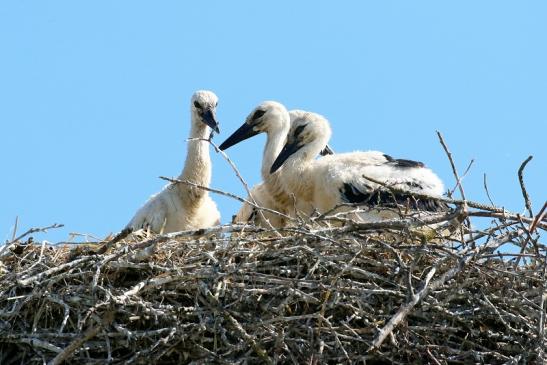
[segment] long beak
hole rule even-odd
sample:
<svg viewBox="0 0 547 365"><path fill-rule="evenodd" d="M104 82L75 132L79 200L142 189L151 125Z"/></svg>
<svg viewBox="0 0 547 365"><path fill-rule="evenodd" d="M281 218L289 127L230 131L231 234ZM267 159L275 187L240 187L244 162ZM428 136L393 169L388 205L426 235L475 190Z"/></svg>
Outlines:
<svg viewBox="0 0 547 365"><path fill-rule="evenodd" d="M298 151L304 145L298 145L297 141L293 142L295 143L286 143L282 150L272 165L271 170L270 168L270 173L273 173L277 171L291 155Z"/></svg>
<svg viewBox="0 0 547 365"><path fill-rule="evenodd" d="M247 123L242 124L236 131L223 142L219 147L220 150L224 150L240 142L256 135L260 133L259 131L255 131L252 126Z"/></svg>
<svg viewBox="0 0 547 365"><path fill-rule="evenodd" d="M333 149L327 144L323 150L320 153L321 156L332 155L335 153Z"/></svg>
<svg viewBox="0 0 547 365"><path fill-rule="evenodd" d="M202 113L202 118L205 124L207 125L218 134L220 133L218 123L212 110L211 109L207 109Z"/></svg>

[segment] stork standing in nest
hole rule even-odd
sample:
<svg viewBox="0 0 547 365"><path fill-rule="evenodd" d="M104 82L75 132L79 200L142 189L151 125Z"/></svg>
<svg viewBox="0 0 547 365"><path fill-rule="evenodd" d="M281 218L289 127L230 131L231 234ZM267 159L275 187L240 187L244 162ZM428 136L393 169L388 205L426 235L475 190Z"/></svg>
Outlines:
<svg viewBox="0 0 547 365"><path fill-rule="evenodd" d="M143 228L155 233L164 233L211 227L220 223L220 214L216 205L206 190L180 183L169 183L160 192L150 197L148 201L140 208L126 227L135 230ZM212 170L209 152L209 144L207 140L212 134L211 129L219 134L218 123L216 119L216 110L218 99L214 92L201 90L194 93L191 99L191 128L185 165L178 179L208 187L210 183Z"/></svg>
<svg viewBox="0 0 547 365"><path fill-rule="evenodd" d="M224 150L244 140L261 133L266 133L267 139L264 149L261 171L263 182L254 186L251 190L248 199L255 202L257 206L268 208L283 213L287 213L291 200L284 190L279 180L279 174L270 174L270 168L285 144L292 121L303 116L307 112L300 110L293 110L288 112L282 104L272 101L265 101L255 108L247 117L241 127L237 130L220 145L219 149ZM284 217L263 210L261 215L256 208L244 203L234 218L234 222L247 222L251 221L262 227L269 228L269 224L263 220L268 220L270 225L277 228L284 226L286 223ZM332 153L331 149L327 146L321 151L321 155Z"/></svg>
<svg viewBox="0 0 547 365"><path fill-rule="evenodd" d="M424 212L447 211L447 206L433 198L441 196L444 190L443 184L436 174L420 162L403 159L396 159L384 153L375 151L346 153L327 156L318 160L314 158L330 139L331 131L328 121L320 115L313 113L307 113L292 123L285 145L269 170L273 175L283 166L279 180L287 194L293 194L303 207L310 205L323 214L345 203L359 204L364 210L358 214L359 220L366 221L399 217L401 207L411 211ZM412 194L429 195L433 199L415 199Z"/></svg>

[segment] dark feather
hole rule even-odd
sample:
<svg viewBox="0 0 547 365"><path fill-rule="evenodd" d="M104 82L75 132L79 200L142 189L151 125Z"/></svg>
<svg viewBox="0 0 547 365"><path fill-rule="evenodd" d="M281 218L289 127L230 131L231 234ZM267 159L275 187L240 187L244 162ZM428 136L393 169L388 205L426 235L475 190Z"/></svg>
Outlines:
<svg viewBox="0 0 547 365"><path fill-rule="evenodd" d="M422 162L405 159L396 159L389 155L385 154L384 153L384 157L388 160L388 164L399 167L404 168L419 167L421 168L426 166Z"/></svg>
<svg viewBox="0 0 547 365"><path fill-rule="evenodd" d="M432 199L417 199L411 194L403 193L399 193L383 190L375 190L368 192L361 191L355 186L346 182L340 190L343 201L347 203L361 204L373 207L385 207L394 208L400 205L407 206L413 210L436 212L437 211L445 211L449 210L448 204Z"/></svg>
<svg viewBox="0 0 547 365"><path fill-rule="evenodd" d="M293 135L295 138L299 136L302 132L306 126L306 124L298 126L295 130L294 129Z"/></svg>
<svg viewBox="0 0 547 365"><path fill-rule="evenodd" d="M258 119L266 113L266 111L262 110L256 110L256 111L253 115L251 119L252 121L256 121Z"/></svg>
<svg viewBox="0 0 547 365"><path fill-rule="evenodd" d="M249 216L247 220L247 222L254 222L255 219L257 215L257 210L254 208L253 208L250 215Z"/></svg>

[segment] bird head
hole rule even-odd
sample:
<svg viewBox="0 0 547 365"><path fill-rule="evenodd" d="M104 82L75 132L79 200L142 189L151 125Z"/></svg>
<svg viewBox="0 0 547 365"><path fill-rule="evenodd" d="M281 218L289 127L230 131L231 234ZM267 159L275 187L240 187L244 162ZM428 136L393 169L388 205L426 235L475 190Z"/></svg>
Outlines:
<svg viewBox="0 0 547 365"><path fill-rule="evenodd" d="M216 119L216 109L218 102L218 98L213 92L205 90L199 90L194 93L191 100L191 107L192 113L196 113L198 121L205 124L211 128L215 133L220 133L218 123Z"/></svg>
<svg viewBox="0 0 547 365"><path fill-rule="evenodd" d="M310 115L310 112L303 110L298 109L294 109L289 111L290 118L291 124L291 126L295 120L306 118L309 113ZM319 155L324 156L331 155L335 153L331 146L327 144L320 152ZM313 116L310 117L313 118Z"/></svg>
<svg viewBox="0 0 547 365"><path fill-rule="evenodd" d="M292 155L301 150L305 158L313 159L321 152L328 148L327 143L331 135L331 130L328 121L321 115L309 112L299 117L295 118L292 123L287 137L287 141L282 150L272 165L269 173L273 173L279 169Z"/></svg>
<svg viewBox="0 0 547 365"><path fill-rule="evenodd" d="M219 146L220 150L224 150L242 141L264 132L269 133L281 132L284 134L288 131L290 123L289 115L285 107L280 103L273 101L265 101L255 108L247 117L244 123L230 136Z"/></svg>

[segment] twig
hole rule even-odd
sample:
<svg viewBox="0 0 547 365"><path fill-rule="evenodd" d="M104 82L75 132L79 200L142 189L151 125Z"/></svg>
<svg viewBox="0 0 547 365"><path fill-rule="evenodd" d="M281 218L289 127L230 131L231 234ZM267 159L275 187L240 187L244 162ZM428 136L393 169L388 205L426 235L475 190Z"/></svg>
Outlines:
<svg viewBox="0 0 547 365"><path fill-rule="evenodd" d="M232 169L235 173L237 177L242 184L249 197L253 204L252 207L258 207L256 201L252 195L251 190L239 171L235 164L224 151L220 150L216 144L212 141L211 137L208 139L203 139L212 145L215 150L215 152L220 153L222 157L226 160ZM268 224L269 228L276 231L276 228L272 226L270 222L266 218L260 208L258 212L262 220ZM277 232L276 232L278 236L281 235Z"/></svg>
<svg viewBox="0 0 547 365"><path fill-rule="evenodd" d="M495 205L490 195L490 193L487 184L487 177L486 173L484 174L483 175L483 184L487 197L493 207Z"/></svg>
<svg viewBox="0 0 547 365"><path fill-rule="evenodd" d="M438 223L450 221L457 218L461 219L467 216L466 214L461 208L454 211L423 217L417 219L412 217L400 219L398 218L375 221L376 222L356 222L354 221L347 225L342 227L331 227L314 230L311 232L318 233L325 233L329 232L333 233L350 232L356 230L369 230L388 229L401 230L420 227L437 224Z"/></svg>
<svg viewBox="0 0 547 365"><path fill-rule="evenodd" d="M180 183L188 185L195 187L215 193L221 195L229 197L244 203L248 204L254 208L260 210L268 212L282 217L289 220L294 220L293 218L285 214L269 208L259 206L259 205L241 197L231 193L208 187L191 182L190 181L182 180L161 176L158 178L174 183Z"/></svg>
<svg viewBox="0 0 547 365"><path fill-rule="evenodd" d="M524 241L522 242L521 247L520 254L523 254L525 251L528 243L532 238L532 234L536 228L538 224L539 221L541 221L547 212L547 203L546 201L544 205L538 214L533 220L530 224L527 230L527 235ZM517 267L520 263L521 259L520 255L515 262L514 267ZM522 219L521 221L521 225L523 225ZM535 243L533 239L532 241L534 243Z"/></svg>
<svg viewBox="0 0 547 365"><path fill-rule="evenodd" d="M428 290L429 283L431 279L435 273L437 269L436 267L433 267L427 274L422 287L419 291L412 296L411 300L402 306L400 308L397 312L389 321L380 331L375 338L372 343L372 344L366 352L370 352L380 348L385 339L395 328L410 312L414 307L417 304L428 294Z"/></svg>
<svg viewBox="0 0 547 365"><path fill-rule="evenodd" d="M247 193L247 194L251 195L250 193L250 189L248 185L244 179L236 166L226 153L218 148L218 146L213 142L211 138L207 139L199 138L192 138L187 140L196 140L205 141L209 143L214 148L216 153L220 153L223 157L228 163L235 173L237 177L244 187Z"/></svg>
<svg viewBox="0 0 547 365"><path fill-rule="evenodd" d="M441 365L440 361L439 361L434 357L429 348L426 348L426 352L429 357L434 363L436 365Z"/></svg>
<svg viewBox="0 0 547 365"><path fill-rule="evenodd" d="M55 223L55 224L45 227L37 227L31 228L19 236L13 239L9 242L4 245L0 250L0 257L4 252L4 251L10 248L12 244L13 244L19 241L26 236L34 233L41 232L47 233L47 230L52 229L54 229L64 227L64 225Z"/></svg>
<svg viewBox="0 0 547 365"><path fill-rule="evenodd" d="M92 257L88 256L85 256L80 258L62 265L54 267L33 276L21 279L18 280L18 283L23 286L26 286L43 279L44 278L62 271L66 269L70 269L79 265L84 262L92 260Z"/></svg>
<svg viewBox="0 0 547 365"><path fill-rule="evenodd" d="M16 238L10 242L8 243L10 244L19 241L24 237L30 234L41 232L47 233L47 230L52 229L54 229L64 227L64 224L59 224L55 223L55 224L45 227L38 227L32 228L27 231Z"/></svg>
<svg viewBox="0 0 547 365"><path fill-rule="evenodd" d="M175 232L159 235L147 240L138 243L131 246L132 250L136 250L143 249L156 244L188 237L195 237L213 235L215 234L240 233L244 228L247 233L253 233L266 232L266 230L259 227L248 227L247 225L237 224L227 224L229 225L224 225L194 230L190 230ZM117 252L116 256L120 256L126 253Z"/></svg>
<svg viewBox="0 0 547 365"><path fill-rule="evenodd" d="M542 222L544 218L547 213L547 201L546 201L540 211L534 219L531 224L529 229L531 234L532 233L536 230L537 225L538 227L539 222Z"/></svg>
<svg viewBox="0 0 547 365"><path fill-rule="evenodd" d="M35 347L44 349L50 351L54 353L58 353L62 350L60 348L40 339L32 338L22 338L18 341L22 341L21 342L29 345L33 348Z"/></svg>
<svg viewBox="0 0 547 365"><path fill-rule="evenodd" d="M547 278L547 251L544 256L543 267L543 279L541 285L541 299L539 307L538 334L538 347L540 350L538 356L540 359L545 360L545 350L544 346L545 328L545 319L547 308L545 308L545 305L547 297L547 293L545 290L545 285Z"/></svg>
<svg viewBox="0 0 547 365"><path fill-rule="evenodd" d="M461 186L461 183L470 170L474 162L474 159L471 159L470 162L462 175L459 179L459 183L450 191L448 195L451 196L453 195L456 189L460 186Z"/></svg>
<svg viewBox="0 0 547 365"><path fill-rule="evenodd" d="M11 241L13 242L15 239L18 226L18 216L16 216L13 230L12 237Z"/></svg>
<svg viewBox="0 0 547 365"><path fill-rule="evenodd" d="M245 330L241 325L232 315L227 312L224 312L224 316L232 325L245 341L249 343L253 349L266 364L273 364L267 353Z"/></svg>
<svg viewBox="0 0 547 365"><path fill-rule="evenodd" d="M525 206L528 211L530 219L531 217L532 219L533 215L532 208L530 198L527 191L524 183L523 172L526 165L532 160L533 156L531 154L521 165L518 170L518 177L523 197L525 201Z"/></svg>
<svg viewBox="0 0 547 365"><path fill-rule="evenodd" d="M142 281L135 285L129 290L125 291L125 292L118 296L114 297L114 300L119 303L125 304L127 300L130 296L134 296L138 294L143 291L158 287L171 282L177 279L176 277L168 275L163 275L156 277L152 278Z"/></svg>
<svg viewBox="0 0 547 365"><path fill-rule="evenodd" d="M123 229L116 235L116 236L109 241L102 244L102 245L99 249L94 252L97 254L101 254L105 253L108 249L112 247L118 242L122 240L132 233L133 229L131 227L127 227Z"/></svg>
<svg viewBox="0 0 547 365"><path fill-rule="evenodd" d="M441 133L438 131L436 131L437 134L440 142L444 150L448 157L454 176L456 179L456 187L458 187L462 198L465 203L465 199L466 200L464 191L453 159L452 154L448 148Z"/></svg>
<svg viewBox="0 0 547 365"><path fill-rule="evenodd" d="M447 144L446 144L442 135L438 130L437 132L438 138L449 160L454 176L456 180L456 187L458 187L460 192L461 198L463 201L463 206L465 211L467 210L468 204L466 200L465 194L462 183L456 168L455 163L453 159L452 154L448 148ZM464 229L460 225L460 231L461 241L463 245L464 239ZM471 227L471 222L467 217L466 221L467 227ZM449 197L453 197L451 193L449 193ZM470 163L469 167L472 165Z"/></svg>
<svg viewBox="0 0 547 365"><path fill-rule="evenodd" d="M87 329L85 333L75 339L66 347L54 358L47 365L59 365L73 356L74 352L82 346L86 342L97 335L103 328L109 325L112 321L114 317L114 312L107 312L100 323Z"/></svg>

